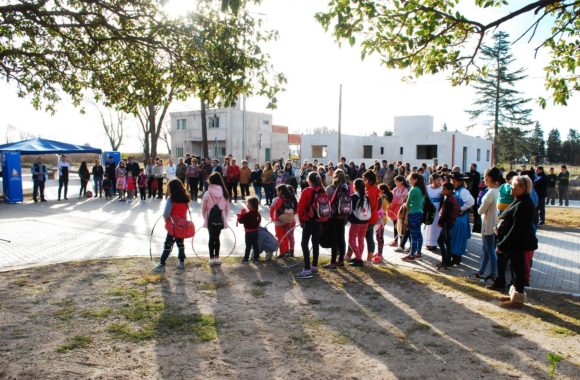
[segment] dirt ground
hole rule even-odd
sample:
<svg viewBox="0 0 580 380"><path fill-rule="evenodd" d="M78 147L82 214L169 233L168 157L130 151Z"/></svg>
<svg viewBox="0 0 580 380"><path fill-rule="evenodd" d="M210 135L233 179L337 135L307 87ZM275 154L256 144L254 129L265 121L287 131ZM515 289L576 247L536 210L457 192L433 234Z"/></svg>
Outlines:
<svg viewBox="0 0 580 380"><path fill-rule="evenodd" d="M303 379L490 379L540 379L549 377L550 365L555 366L555 378L573 379L580 374L579 348L580 302L579 298L529 291L527 305L523 311L505 311L496 306L498 293L493 293L468 280L380 266L341 270L335 272L323 271L312 280L295 280L292 272L271 263L245 266L229 259L221 268L211 269L204 261L188 259L186 271L179 272L170 260L165 277L151 274L152 262L139 258L78 262L0 273L0 378L5 379L209 379Z"/></svg>

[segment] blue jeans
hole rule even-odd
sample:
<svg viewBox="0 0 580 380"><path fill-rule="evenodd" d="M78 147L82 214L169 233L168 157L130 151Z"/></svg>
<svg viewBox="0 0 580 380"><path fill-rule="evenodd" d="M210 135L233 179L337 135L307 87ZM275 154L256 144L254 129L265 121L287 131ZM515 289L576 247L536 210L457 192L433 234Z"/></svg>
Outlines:
<svg viewBox="0 0 580 380"><path fill-rule="evenodd" d="M253 186L255 193L261 203L262 197L262 187L263 186L254 184Z"/></svg>
<svg viewBox="0 0 580 380"><path fill-rule="evenodd" d="M411 243L410 256L420 255L423 242L423 240L421 232L421 228L423 216L423 212L418 212L414 213L410 213L408 216L409 227L410 233Z"/></svg>
<svg viewBox="0 0 580 380"><path fill-rule="evenodd" d="M497 278L497 266L496 243L496 235L482 235L483 249L483 253L479 270L479 274L482 275L484 274L489 260L490 262L490 275Z"/></svg>
<svg viewBox="0 0 580 380"><path fill-rule="evenodd" d="M94 192L95 192L94 196L96 197L98 193L98 195L102 196L103 188L103 177L93 177L94 183Z"/></svg>

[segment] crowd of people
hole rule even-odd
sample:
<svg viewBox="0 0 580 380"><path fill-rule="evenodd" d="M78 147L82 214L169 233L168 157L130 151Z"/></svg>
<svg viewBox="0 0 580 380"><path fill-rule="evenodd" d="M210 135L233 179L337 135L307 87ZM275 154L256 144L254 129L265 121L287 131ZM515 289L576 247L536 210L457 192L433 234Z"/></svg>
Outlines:
<svg viewBox="0 0 580 380"><path fill-rule="evenodd" d="M480 233L482 237L482 252L479 270L469 277L490 282L489 288L502 291L506 289L506 272L510 266L512 281L509 296L501 305L505 307L522 307L525 300L524 287L529 285L533 253L537 246L536 232L538 226L545 223L545 203L552 203L557 182L560 202L566 204L569 173L563 165L559 175L545 174L542 167L505 172L495 167L485 170L483 178L473 163L465 174L458 168L435 164L412 167L408 163L377 161L367 169L364 163L358 165L343 158L336 164L304 161L300 168L295 169L290 161L269 163L249 169L245 160L239 168L234 157L225 157L223 167L218 162L186 157L191 162L182 170L176 170L176 181L180 184L179 199L194 200L202 193L201 212L209 234L210 265L220 265L220 231L228 227L229 202L238 202L238 187L247 207L235 219L244 226L246 247L242 263L259 262L258 232L261 222L260 205L268 206L270 219L273 223L281 257L294 256L294 230L299 225L302 230L301 248L304 264L304 269L295 275L297 279L311 279L318 273L319 247L330 248L331 260L323 269L335 270L347 264L354 267L383 262L385 224L393 223L394 235L389 245L402 254L401 259L410 262L421 259L423 247L432 251L439 250L442 259L436 268L445 272L456 265L460 265L472 233ZM172 247L165 245L162 256L166 259ZM163 259L155 270L163 271L166 263ZM249 196L249 186L254 188L254 196ZM165 213L166 217L172 214L169 207Z"/></svg>

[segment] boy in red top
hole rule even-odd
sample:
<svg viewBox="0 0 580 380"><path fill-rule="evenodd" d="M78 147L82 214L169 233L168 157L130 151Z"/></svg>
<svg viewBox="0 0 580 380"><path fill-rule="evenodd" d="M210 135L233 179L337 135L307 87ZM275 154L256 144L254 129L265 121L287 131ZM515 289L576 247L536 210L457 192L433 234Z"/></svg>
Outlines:
<svg viewBox="0 0 580 380"><path fill-rule="evenodd" d="M376 176L374 172L368 169L363 175L366 190L366 194L368 197L372 212L370 220L369 220L365 237L367 245L367 253L368 251L367 261L372 262L374 255L375 249L374 234L375 236L374 227L378 220L379 197L381 196L381 192L376 183Z"/></svg>
<svg viewBox="0 0 580 380"><path fill-rule="evenodd" d="M296 275L296 279L308 279L318 272L318 268L320 225L315 219L313 206L316 192L324 192L321 179L318 173L313 171L308 174L308 182L309 186L302 191L298 205L298 214L299 222L303 229L301 245L304 259L304 270ZM313 254L312 267L311 266L309 251L309 241L312 240L312 250Z"/></svg>
<svg viewBox="0 0 580 380"><path fill-rule="evenodd" d="M249 263L250 252L253 247L253 263L258 264L259 260L258 233L258 228L261 222L261 216L258 211L259 203L258 199L255 197L251 197L247 199L248 212L244 209L241 210L240 214L237 214L238 222L244 225L245 233L245 243L246 245L244 258L242 262L244 264Z"/></svg>

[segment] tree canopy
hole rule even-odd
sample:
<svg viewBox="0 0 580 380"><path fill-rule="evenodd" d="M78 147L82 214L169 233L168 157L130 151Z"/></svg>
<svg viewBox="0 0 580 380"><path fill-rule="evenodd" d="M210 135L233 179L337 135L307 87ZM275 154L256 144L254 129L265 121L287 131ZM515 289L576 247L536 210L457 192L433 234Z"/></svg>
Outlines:
<svg viewBox="0 0 580 380"><path fill-rule="evenodd" d="M383 64L389 68L410 69L413 76L450 71L452 85L465 84L487 72L487 67L478 65L476 59L489 32L494 32L508 22L514 22L526 14L533 14L534 20L519 39L526 38L531 42L542 24L550 24L550 34L532 47L537 52L542 49L548 50L551 58L545 69L546 73L545 87L551 93L552 103L565 105L573 91L580 91L580 77L575 72L580 60L580 2L576 0L538 0L508 12L508 0L475 0L475 5L480 8L496 8L505 11L505 15L489 22L468 18L461 10L459 0L413 0L409 1L397 0L388 1L376 0L346 1L342 0L330 0L328 11L316 14L316 18L326 30L331 29L337 41L348 41L352 46L358 41L362 49L362 57L375 53L380 55ZM542 98L539 103L544 107L547 101Z"/></svg>

